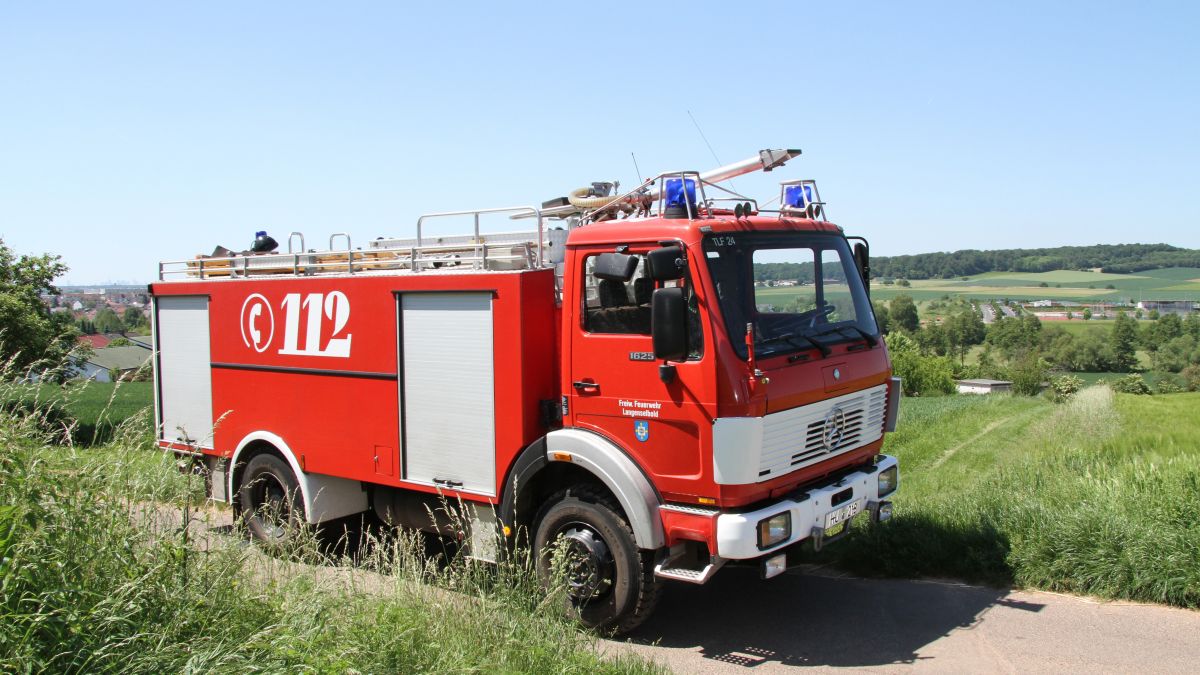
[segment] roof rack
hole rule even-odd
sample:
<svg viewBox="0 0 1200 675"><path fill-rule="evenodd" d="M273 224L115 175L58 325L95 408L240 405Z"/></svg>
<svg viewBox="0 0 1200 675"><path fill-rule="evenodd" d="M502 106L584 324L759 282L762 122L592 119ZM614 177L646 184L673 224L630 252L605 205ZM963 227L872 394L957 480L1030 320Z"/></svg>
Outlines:
<svg viewBox="0 0 1200 675"><path fill-rule="evenodd" d="M159 280L186 279L228 279L283 275L304 276L406 271L416 273L431 271L504 270L534 269L545 266L554 255L547 255L547 248L555 245L554 236L547 239L541 212L535 207L521 206L426 214L418 218L416 238L380 238L368 243L366 250L353 247L349 233L331 234L327 250L306 250L303 233L290 232L287 253L234 253L224 256L200 256L187 260L159 262ZM494 213L519 213L537 219L537 229L533 231L481 234L479 230L480 215ZM422 226L427 219L469 215L475 217L472 234L430 237L423 235ZM334 246L342 238L345 243L344 248Z"/></svg>

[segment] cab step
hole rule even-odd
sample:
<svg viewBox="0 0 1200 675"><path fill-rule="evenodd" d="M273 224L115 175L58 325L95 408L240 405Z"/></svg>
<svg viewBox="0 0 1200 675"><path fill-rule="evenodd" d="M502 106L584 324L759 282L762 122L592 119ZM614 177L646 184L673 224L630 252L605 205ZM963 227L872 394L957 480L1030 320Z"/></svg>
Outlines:
<svg viewBox="0 0 1200 675"><path fill-rule="evenodd" d="M724 565L725 560L714 557L711 562L702 569L698 570L682 567L669 567L675 560L666 560L656 565L654 572L656 577L676 580L699 585L705 584L719 568Z"/></svg>

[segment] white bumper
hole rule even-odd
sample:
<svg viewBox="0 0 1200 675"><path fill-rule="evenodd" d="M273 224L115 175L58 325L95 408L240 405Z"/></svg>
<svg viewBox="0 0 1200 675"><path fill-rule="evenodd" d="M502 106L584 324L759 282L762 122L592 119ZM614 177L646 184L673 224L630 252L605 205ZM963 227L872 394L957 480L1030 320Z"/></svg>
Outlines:
<svg viewBox="0 0 1200 675"><path fill-rule="evenodd" d="M753 512L721 514L717 520L717 556L726 559L746 559L759 557L807 538L816 530L823 531L827 514L862 500L862 512L867 512L871 506L894 495L895 491L881 497L878 493L878 474L898 464L896 457L884 456L871 471L861 471L850 474L831 484L807 490L807 497L801 500L785 499ZM767 548L758 548L758 522L784 512L791 512L791 537ZM836 506L831 504L832 498L848 489L853 491L849 498L842 497Z"/></svg>

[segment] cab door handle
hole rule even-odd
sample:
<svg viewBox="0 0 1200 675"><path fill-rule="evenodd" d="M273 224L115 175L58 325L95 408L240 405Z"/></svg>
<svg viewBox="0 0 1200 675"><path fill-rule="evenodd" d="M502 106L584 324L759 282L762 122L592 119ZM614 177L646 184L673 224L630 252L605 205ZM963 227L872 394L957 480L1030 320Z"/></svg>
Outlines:
<svg viewBox="0 0 1200 675"><path fill-rule="evenodd" d="M592 391L597 392L599 391L599 383L588 381L573 381L573 386L577 391L582 392Z"/></svg>

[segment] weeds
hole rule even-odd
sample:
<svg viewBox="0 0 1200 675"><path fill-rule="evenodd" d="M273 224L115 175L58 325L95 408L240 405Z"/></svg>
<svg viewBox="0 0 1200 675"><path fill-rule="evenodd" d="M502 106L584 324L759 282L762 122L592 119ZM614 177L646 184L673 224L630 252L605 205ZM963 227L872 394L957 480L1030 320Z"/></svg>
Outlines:
<svg viewBox="0 0 1200 675"><path fill-rule="evenodd" d="M110 445L88 450L48 445L46 436L30 432L39 424L7 413L0 421L0 561L0 672L298 672L644 672L651 668L640 660L600 658L596 637L582 631L563 614L560 591L543 591L526 556L513 556L493 566L471 561L450 549L430 557L427 539L415 533L367 534L346 550L313 532L296 542L292 555L269 556L216 524L217 508L203 503L200 477L178 474L173 459L149 448L145 442L150 416L145 412L120 424ZM353 550L354 558L333 551Z"/></svg>
<svg viewBox="0 0 1200 675"><path fill-rule="evenodd" d="M962 397L946 400L905 400L900 432L890 439L886 451L901 457L902 480L893 521L860 530L840 547L830 547L824 557L862 574L949 577L1173 604L1200 608L1200 533L1195 514L1200 512L1200 453L1194 440L1200 433L1200 396L1185 394L1163 397L1115 395L1107 386L1083 389L1063 406L1021 397ZM941 464L947 445L958 450Z"/></svg>

